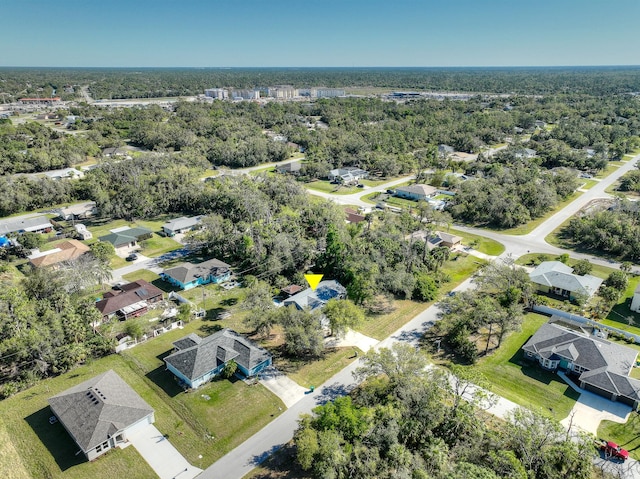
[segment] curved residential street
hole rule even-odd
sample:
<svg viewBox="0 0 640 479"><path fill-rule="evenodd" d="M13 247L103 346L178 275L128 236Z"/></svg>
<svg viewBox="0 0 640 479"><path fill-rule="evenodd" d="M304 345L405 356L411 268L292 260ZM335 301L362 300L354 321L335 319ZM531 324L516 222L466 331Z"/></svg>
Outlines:
<svg viewBox="0 0 640 479"><path fill-rule="evenodd" d="M232 478L240 479L280 447L291 439L296 428L298 417L303 413L310 413L313 408L339 395L345 394L357 385L351 373L358 367L359 361L355 361L311 393L307 394L290 408L260 431L205 470L199 477L203 479ZM459 229L490 238L503 243L506 249L502 257L509 255L516 258L528 252L537 252L555 254L569 253L575 257L584 257L595 263L617 268L618 264L554 247L545 242L544 238L593 199L610 197L604 190L627 172L634 169L640 155L625 163L615 171L585 192L564 208L552 216L528 234L520 236L503 234L482 229L457 226ZM418 315L388 338L380 342L375 348L388 347L397 341L414 343L428 329L437 321L438 310L437 306L431 306ZM309 190L311 194L331 199L341 204L372 206L359 198L373 191L382 191L412 178L408 177L349 195L336 195ZM628 461L623 468L619 466L615 472L624 474L618 477L636 478L640 477L636 461ZM500 397L498 402L490 411L502 417L517 405ZM582 412L591 416L593 412L584 401L579 401L576 411L576 416ZM472 287L471 281L467 280L455 289L462 290ZM624 421L627 413L620 410L618 420ZM605 464L609 469L617 466ZM615 414L609 419L615 419Z"/></svg>

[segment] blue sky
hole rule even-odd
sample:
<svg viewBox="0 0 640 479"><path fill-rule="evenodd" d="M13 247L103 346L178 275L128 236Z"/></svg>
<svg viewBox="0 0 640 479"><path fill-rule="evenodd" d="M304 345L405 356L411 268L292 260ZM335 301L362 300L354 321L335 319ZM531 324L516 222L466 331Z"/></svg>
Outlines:
<svg viewBox="0 0 640 479"><path fill-rule="evenodd" d="M364 66L547 66L570 65L640 65L640 53L637 22L640 18L640 0L326 0L59 0L1 0L0 66L80 66L165 67Z"/></svg>

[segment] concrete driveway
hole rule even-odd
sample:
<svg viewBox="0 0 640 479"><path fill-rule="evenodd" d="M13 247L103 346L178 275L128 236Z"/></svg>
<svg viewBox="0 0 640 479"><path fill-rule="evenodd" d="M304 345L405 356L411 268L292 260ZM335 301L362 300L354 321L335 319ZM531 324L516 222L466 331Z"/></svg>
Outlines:
<svg viewBox="0 0 640 479"><path fill-rule="evenodd" d="M575 427L592 434L597 437L597 430L602 420L607 420L620 423L625 423L631 412L631 407L619 402L615 402L580 388L563 373L558 371L558 376L560 377L580 395L574 406L567 417L561 421L561 424L567 428L570 426Z"/></svg>
<svg viewBox="0 0 640 479"><path fill-rule="evenodd" d="M289 378L275 367L269 367L259 373L260 379L260 383L281 399L288 409L291 407L304 397L308 390Z"/></svg>
<svg viewBox="0 0 640 479"><path fill-rule="evenodd" d="M183 456L179 453L156 427L152 425L148 425L144 429L137 432L131 437L128 438L135 448L161 479L193 479L203 471L189 464Z"/></svg>

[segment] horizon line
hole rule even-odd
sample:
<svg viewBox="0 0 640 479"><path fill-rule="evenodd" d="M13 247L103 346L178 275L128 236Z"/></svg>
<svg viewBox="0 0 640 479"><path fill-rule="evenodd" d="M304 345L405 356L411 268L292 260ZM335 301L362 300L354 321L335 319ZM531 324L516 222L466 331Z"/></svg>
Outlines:
<svg viewBox="0 0 640 479"><path fill-rule="evenodd" d="M640 64L595 64L591 65L581 64L577 65L451 65L447 66L435 65L430 66L422 65L389 66L379 65L341 66L225 66L103 66L81 66L59 65L54 66L32 65L0 65L0 68L49 68L72 69L105 69L109 68L116 69L221 69L335 69L355 69L359 68L382 69L408 69L412 68L423 69L433 68L438 69L489 68L613 68L635 68L640 67Z"/></svg>

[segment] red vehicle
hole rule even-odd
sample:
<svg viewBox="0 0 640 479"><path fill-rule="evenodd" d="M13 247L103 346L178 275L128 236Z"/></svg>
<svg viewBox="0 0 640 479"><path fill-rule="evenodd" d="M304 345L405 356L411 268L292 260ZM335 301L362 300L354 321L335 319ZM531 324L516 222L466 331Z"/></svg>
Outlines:
<svg viewBox="0 0 640 479"><path fill-rule="evenodd" d="M600 448L604 453L607 458L611 457L619 459L625 462L629 457L629 452L619 446L615 443L610 441L603 441Z"/></svg>

